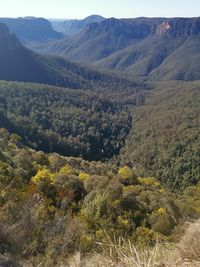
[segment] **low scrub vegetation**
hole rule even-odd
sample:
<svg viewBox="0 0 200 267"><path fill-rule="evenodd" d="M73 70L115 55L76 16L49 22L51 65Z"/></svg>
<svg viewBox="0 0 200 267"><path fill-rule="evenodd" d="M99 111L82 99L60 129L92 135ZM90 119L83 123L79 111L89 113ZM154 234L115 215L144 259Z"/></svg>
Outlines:
<svg viewBox="0 0 200 267"><path fill-rule="evenodd" d="M193 260L197 261L199 257L196 240L198 231L192 232L189 227L185 235L177 246L171 243L178 242L177 235L183 232L181 225L186 221L198 218L200 213L198 201L200 192L200 185L188 187L183 193L178 195L163 188L159 182L153 177L138 177L137 171L127 166L96 162L87 162L80 158L64 157L57 154L48 154L25 147L21 144L20 137L14 134L10 134L4 129L0 129L0 184L1 188L0 199L0 252L2 256L2 262L8 260L16 262L29 262L34 266L67 266L68 262L73 260L72 255L80 256L84 266L93 266L95 261L97 266L156 266L154 262L161 262L165 259L160 256L164 249L163 255L174 250L170 248L175 246L182 259ZM192 248L185 249L189 241Z"/></svg>

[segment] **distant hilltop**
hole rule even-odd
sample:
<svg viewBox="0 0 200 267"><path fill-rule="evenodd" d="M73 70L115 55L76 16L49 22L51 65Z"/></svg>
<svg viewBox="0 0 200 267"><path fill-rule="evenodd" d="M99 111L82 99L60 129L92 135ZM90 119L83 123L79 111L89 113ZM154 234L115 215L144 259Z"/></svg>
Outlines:
<svg viewBox="0 0 200 267"><path fill-rule="evenodd" d="M0 18L0 23L4 23L8 26L11 31L15 33L22 43L41 41L53 40L57 40L61 38L62 34L55 31L52 27L51 23L47 20L43 18L27 17L23 17L25 18L19 17L21 18Z"/></svg>

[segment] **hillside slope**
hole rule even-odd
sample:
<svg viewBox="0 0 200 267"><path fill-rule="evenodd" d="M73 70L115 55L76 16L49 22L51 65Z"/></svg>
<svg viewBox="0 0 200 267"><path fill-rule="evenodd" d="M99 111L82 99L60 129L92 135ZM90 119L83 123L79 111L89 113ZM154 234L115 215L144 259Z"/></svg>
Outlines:
<svg viewBox="0 0 200 267"><path fill-rule="evenodd" d="M172 266L170 260L166 260L169 248L174 249L172 242L177 239L174 229L178 229L178 239L183 231L183 225L186 220L191 220L199 215L200 186L194 186L187 189L184 194L178 196L165 189L153 178L146 177L144 178L138 177L134 170L125 166L117 167L116 165L85 161L80 158L64 157L57 154L48 154L25 147L20 142L20 137L9 133L4 129L0 129L0 227L0 265L14 267L45 265L58 267L63 266L77 266L77 260L88 260L88 265L83 262L83 266L92 267L98 262L98 266L140 266L144 262L144 266L148 263L157 262L151 266L165 265ZM196 227L197 231L185 242L183 257L184 261L186 255L190 255L190 261L199 259L199 222ZM146 248L144 254L135 253L137 247L139 251ZM97 258L100 252L99 259L93 260L94 252ZM192 248L188 251L188 241ZM83 255L80 259L79 252ZM160 242L163 246L160 250Z"/></svg>
<svg viewBox="0 0 200 267"><path fill-rule="evenodd" d="M141 104L145 100L146 91L142 90L119 91L105 89L97 90L77 90L55 87L47 85L0 81L0 127L6 128L10 131L19 134L23 139L24 143L34 148L48 152L57 152L63 155L72 156L80 156L86 159L93 160L105 160L117 155L122 147L131 127L131 115L130 111L133 106Z"/></svg>
<svg viewBox="0 0 200 267"><path fill-rule="evenodd" d="M200 114L199 109L200 87L199 82L165 82L151 84L152 90L132 89L123 91L103 89L99 90L75 90L44 85L18 83L0 82L0 113L1 121L0 126L21 135L25 144L47 152L55 151L64 155L73 156L80 156L89 160L109 160L117 161L116 156L120 155L120 161L141 171L141 175L156 177L162 184L175 191L183 189L200 181L199 154L200 141L199 136Z"/></svg>
<svg viewBox="0 0 200 267"><path fill-rule="evenodd" d="M200 53L198 45L200 38L200 18L175 18L171 19L163 18L147 19L149 18L127 19L117 19L111 18L98 23L91 24L79 34L73 37L50 43L46 46L41 46L37 49L43 53L61 55L73 61L84 62L107 68L126 72L134 76L147 76L152 79L157 80L200 80L199 65L199 61Z"/></svg>
<svg viewBox="0 0 200 267"><path fill-rule="evenodd" d="M85 29L79 34L71 38L64 39L57 42L53 42L45 46L44 47L43 52L55 54L61 54L71 59L80 61L89 62L95 61L103 58L108 56L113 53L128 46L133 43L146 37L153 31L153 24L156 24L153 20L148 24L144 24L143 21L131 20L118 20L114 18L110 18L99 23L95 23L89 24L87 28Z"/></svg>
<svg viewBox="0 0 200 267"><path fill-rule="evenodd" d="M133 165L142 170L142 175L154 176L169 188L173 190L180 190L192 184L196 184L200 179L200 168L199 164L200 154L200 112L199 108L200 98L200 82L191 83L173 82L162 83L155 84L155 89L151 91L151 95L143 106L137 107L133 112L133 126L126 141L126 145L122 152L122 156L125 162Z"/></svg>
<svg viewBox="0 0 200 267"><path fill-rule="evenodd" d="M0 79L3 80L13 81L34 82L66 87L83 89L84 88L103 88L101 87L113 88L114 85L116 89L123 88L135 88L137 81L126 79L119 75L106 72L102 72L73 63L57 57L42 56L33 52L21 45L21 44L14 34L10 33L10 32L5 24L0 24Z"/></svg>

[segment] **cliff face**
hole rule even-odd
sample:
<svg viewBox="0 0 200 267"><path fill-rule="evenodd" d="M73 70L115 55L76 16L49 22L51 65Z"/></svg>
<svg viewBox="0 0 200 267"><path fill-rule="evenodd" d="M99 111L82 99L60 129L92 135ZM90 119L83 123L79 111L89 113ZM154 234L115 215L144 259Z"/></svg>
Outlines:
<svg viewBox="0 0 200 267"><path fill-rule="evenodd" d="M95 34L103 34L109 33L110 35L110 39L114 35L112 34L120 36L118 37L123 37L124 41L126 41L126 37L132 39L142 39L153 33L155 26L142 20L129 20L123 19L121 20L113 18L112 18L105 20L100 23L95 23L89 24L85 31L85 34L88 34L92 36L95 36Z"/></svg>
<svg viewBox="0 0 200 267"><path fill-rule="evenodd" d="M156 34L160 36L162 36L166 34L170 29L171 27L169 22L167 21L165 22L164 22L161 24L157 26L156 30Z"/></svg>
<svg viewBox="0 0 200 267"><path fill-rule="evenodd" d="M128 44L135 40L139 40L147 38L151 36L157 36L167 38L183 37L187 37L192 35L196 35L200 33L200 18L174 18L170 19L164 18L147 19L149 18L127 19L118 19L113 18L102 21L101 23L95 23L89 24L87 28L82 32L82 36L86 37L87 35L86 41L90 40L91 38L95 38L103 34L109 34L110 38L113 38L113 36L118 36L120 41L122 37L125 44L129 40Z"/></svg>
<svg viewBox="0 0 200 267"><path fill-rule="evenodd" d="M200 20L199 18L189 19L176 18L174 19L170 19L158 25L156 29L156 34L162 37L174 38L177 37L187 37L192 35L196 35L200 33Z"/></svg>

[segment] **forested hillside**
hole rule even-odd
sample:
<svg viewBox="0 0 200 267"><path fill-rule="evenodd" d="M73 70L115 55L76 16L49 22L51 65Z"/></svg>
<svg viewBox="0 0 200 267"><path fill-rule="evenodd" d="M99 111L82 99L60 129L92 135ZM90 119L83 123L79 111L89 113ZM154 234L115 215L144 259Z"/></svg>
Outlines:
<svg viewBox="0 0 200 267"><path fill-rule="evenodd" d="M24 144L48 152L57 152L69 156L79 156L91 160L118 160L113 156L119 156L123 162L140 170L142 175L155 176L162 184L173 190L182 190L187 186L195 184L200 180L199 157L199 133L200 117L199 106L200 89L199 82L187 83L182 82L152 83L146 86L152 90L145 90L141 88L119 91L105 89L97 90L76 90L36 84L0 82L0 111L1 121L0 126L19 134L23 139Z"/></svg>
<svg viewBox="0 0 200 267"><path fill-rule="evenodd" d="M8 129L19 134L27 145L48 152L58 152L64 155L73 156L81 156L84 158L92 160L108 159L119 153L120 150L123 145L131 127L132 119L131 108L136 105L142 104L148 91L142 89L138 90L116 91L105 89L95 91L93 90L76 90L63 88L53 87L46 85L21 83L7 82L0 82L0 117L1 119L0 126Z"/></svg>
<svg viewBox="0 0 200 267"><path fill-rule="evenodd" d="M127 137L126 146L122 153L125 162L130 162L135 166L142 169L142 174L154 176L169 188L175 190L180 190L192 184L196 184L200 179L200 168L199 164L200 154L200 111L199 107L200 99L200 82L191 83L173 82L169 83L157 83L156 87L144 105L134 109L133 126L128 138Z"/></svg>
<svg viewBox="0 0 200 267"><path fill-rule="evenodd" d="M155 244L157 240L164 242L176 240L175 229L181 230L181 225L188 217L195 218L199 215L199 207L197 199L200 194L199 186L188 188L182 195L178 196L167 191L153 178L143 178L137 176L136 171L126 166L117 167L113 165L85 161L80 158L68 158L62 157L57 154L46 154L22 146L19 135L9 134L5 129L0 129L0 185L1 189L0 198L0 262L6 266L23 266L27 264L34 266L40 265L47 266L68 266L69 256L78 251L83 255L88 255L93 252L103 253L103 244L114 241L121 237L134 243L141 247Z"/></svg>

